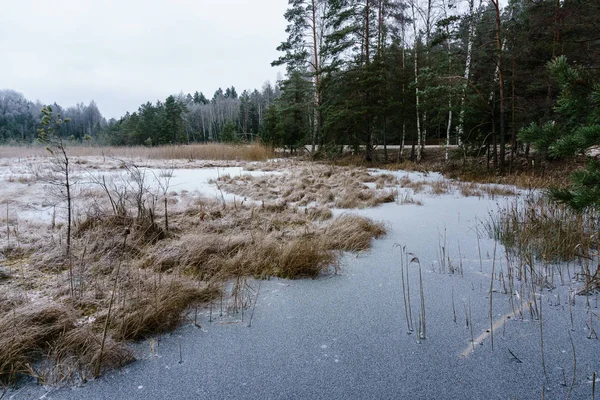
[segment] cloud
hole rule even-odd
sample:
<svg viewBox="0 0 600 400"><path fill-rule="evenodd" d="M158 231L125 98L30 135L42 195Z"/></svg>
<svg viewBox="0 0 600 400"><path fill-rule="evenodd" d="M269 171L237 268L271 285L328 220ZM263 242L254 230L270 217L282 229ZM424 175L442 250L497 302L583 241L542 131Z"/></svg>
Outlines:
<svg viewBox="0 0 600 400"><path fill-rule="evenodd" d="M128 110L133 111L143 102L163 99L171 93L202 91L209 97L217 87L236 86L237 90L260 88L265 80L273 81L279 69L270 68L270 62L278 57L276 47L285 37L286 20L282 17L288 2L281 0L243 1L239 0L58 0L52 1L20 0L3 9L0 15L0 54L4 55L0 68L0 88L10 88L24 93L27 97L45 102L56 101L66 106L95 99L105 117L118 117Z"/></svg>

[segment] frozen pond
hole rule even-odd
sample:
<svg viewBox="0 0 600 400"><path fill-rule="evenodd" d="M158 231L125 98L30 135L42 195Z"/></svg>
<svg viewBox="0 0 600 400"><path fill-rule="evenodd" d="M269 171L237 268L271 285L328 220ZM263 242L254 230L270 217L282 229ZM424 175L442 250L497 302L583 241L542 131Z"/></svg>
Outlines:
<svg viewBox="0 0 600 400"><path fill-rule="evenodd" d="M540 293L537 300L543 303L543 325L525 307L517 317L500 281L491 279L492 265L496 276L507 271L505 250L488 237L481 223L502 204L515 198L462 197L454 193L438 195L422 192L423 205L389 203L375 208L349 212L358 213L386 223L389 235L376 242L369 253L344 256L341 273L312 280L270 280L252 283L260 288L251 328L237 316L227 323L209 322L209 310L198 316L202 329L187 323L172 334L163 336L153 355L148 341L136 345L138 362L80 387L47 390L32 384L10 393L10 398L87 399L211 398L300 399L399 399L403 398L486 399L543 398L566 398L572 383L571 398L591 398L593 371L600 372L600 340L588 337L592 313L599 314L597 297L570 296L571 281ZM400 261L402 245L414 261L407 266L411 292L413 323L417 327L420 300L417 258L421 265L426 316L426 339L419 340L416 331L407 334ZM175 170L169 185L176 191L197 190L208 195L221 196L217 188L205 182L219 174L249 173L242 169L202 171ZM516 285L513 300L523 297L528 288ZM543 328L545 375L540 348L540 325ZM571 335L578 365L573 380L573 357ZM411 177L415 179L443 179L431 174ZM491 282L493 286L491 321L489 290ZM494 327L494 349L489 332L491 323ZM406 172L395 172L400 179Z"/></svg>
<svg viewBox="0 0 600 400"><path fill-rule="evenodd" d="M216 184L208 182L224 175L237 176L245 175L260 176L279 172L248 171L241 167L218 167L189 169L149 168L141 167L137 170L143 176L144 184L149 192L161 194L165 188L170 193L176 193L173 197L178 200L183 192L192 196L209 198L228 202L236 200L240 201L239 197L220 190ZM2 192L2 202L9 202L9 212L13 219L29 224L49 224L55 216L58 221L65 218L65 204L56 197L48 196L48 189L53 186L41 180L36 181L25 167L20 174L12 176L8 173L0 174L0 180L7 181ZM82 213L88 208L90 199L86 199L79 195L89 189L99 189L100 187L94 180L102 181L103 176L109 185L114 184L118 186L135 185L130 178L130 173L122 169L102 171L95 170L77 171L72 178L74 198L75 213Z"/></svg>

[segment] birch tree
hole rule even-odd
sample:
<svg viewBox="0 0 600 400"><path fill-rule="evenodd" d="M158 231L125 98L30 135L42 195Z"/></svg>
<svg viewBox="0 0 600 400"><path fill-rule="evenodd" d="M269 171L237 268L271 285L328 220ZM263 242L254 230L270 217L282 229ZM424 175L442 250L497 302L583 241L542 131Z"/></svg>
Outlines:
<svg viewBox="0 0 600 400"><path fill-rule="evenodd" d="M467 48L466 53L465 65L463 78L462 93L460 105L459 123L457 130L458 141L459 147L462 143L464 132L465 106L466 91L469 82L472 58L472 53L475 29L474 16L474 0L468 0L469 4L468 22Z"/></svg>
<svg viewBox="0 0 600 400"><path fill-rule="evenodd" d="M322 103L322 93L320 81L322 72L322 65L323 59L322 50L325 21L325 15L327 11L327 2L323 0L288 0L289 7L284 16L288 22L286 30L289 38L276 49L284 53L281 57L271 63L272 66L286 64L289 72L296 71L303 72L309 70L314 86L314 106L313 127L311 141L311 151L315 153L316 145L320 140L322 125L321 107Z"/></svg>
<svg viewBox="0 0 600 400"><path fill-rule="evenodd" d="M490 0L494 8L495 12L496 43L497 49L497 65L496 69L499 87L500 103L500 158L499 163L500 173L504 174L505 164L505 110L504 85L503 64L502 66L504 46L505 43L502 38L501 27L501 17L499 0Z"/></svg>
<svg viewBox="0 0 600 400"><path fill-rule="evenodd" d="M420 161L422 157L422 147L421 143L422 139L420 117L420 104L419 81L418 52L419 42L419 38L417 26L417 22L415 10L415 0L411 0L412 21L414 40L413 53L414 51L414 84L415 88L416 110L416 132L417 140L416 157L417 161Z"/></svg>

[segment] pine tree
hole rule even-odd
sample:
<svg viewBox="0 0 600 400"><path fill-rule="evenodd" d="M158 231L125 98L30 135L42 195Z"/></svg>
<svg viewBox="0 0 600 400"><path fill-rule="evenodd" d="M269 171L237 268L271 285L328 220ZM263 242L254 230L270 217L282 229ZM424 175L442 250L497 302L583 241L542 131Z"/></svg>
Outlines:
<svg viewBox="0 0 600 400"><path fill-rule="evenodd" d="M543 125L532 124L520 132L520 139L526 142L534 144L537 150L547 153L552 157L560 158L588 152L591 147L600 146L600 80L581 67L577 68L568 64L566 57L562 56L550 62L548 66L551 73L558 81L561 90L554 109L556 114L555 119ZM555 200L565 203L578 210L589 208L600 208L600 164L594 157L589 157L585 170L574 172L571 176L571 189L553 189L549 192Z"/></svg>
<svg viewBox="0 0 600 400"><path fill-rule="evenodd" d="M272 66L286 64L289 75L293 71L305 72L312 77L314 90L313 96L315 102L312 132L312 152L314 152L318 142L322 142L321 132L322 128L322 91L321 78L324 60L322 51L326 21L326 14L329 7L328 0L288 0L289 6L284 15L288 23L286 31L289 37L276 48L285 54L272 62Z"/></svg>

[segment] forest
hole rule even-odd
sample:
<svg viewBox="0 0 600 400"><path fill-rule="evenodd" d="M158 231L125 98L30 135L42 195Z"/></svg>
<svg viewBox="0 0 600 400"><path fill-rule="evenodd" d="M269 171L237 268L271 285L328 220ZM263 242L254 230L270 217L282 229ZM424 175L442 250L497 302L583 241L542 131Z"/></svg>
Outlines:
<svg viewBox="0 0 600 400"><path fill-rule="evenodd" d="M0 399L5 398L256 398L595 398L600 379L600 26L600 0L275 0L281 8L281 36L273 39L273 53L260 61L286 72L272 84L268 81L258 88L235 88L231 82L215 82L213 89L191 87L179 93L165 92L117 118L106 118L95 100L70 106L29 99L15 88L0 88L0 366ZM171 2L205 13L217 2ZM35 24L17 13L12 18L26 26ZM144 20L140 27L155 29L157 24ZM264 14L266 1L255 7Z"/></svg>
<svg viewBox="0 0 600 400"><path fill-rule="evenodd" d="M577 128L597 126L600 46L600 2L580 0L510 0L506 5L497 0L290 0L285 14L287 39L278 48L280 55L271 65L286 65L287 75L274 85L266 83L261 90L245 90L239 95L234 87L218 89L210 99L202 93L172 95L157 103L148 102L117 120L103 118L94 102L64 109L54 105L62 115L71 119L61 133L76 140L91 139L100 144L121 145L154 145L199 142L239 142L259 140L270 146L292 150L307 146L313 153L336 154L343 144L363 153L367 161L379 156L387 160L410 159L418 161L426 154L425 144L459 145L463 155L487 155L497 170L509 169L516 153L528 154L532 144L538 157L546 157L551 143ZM2 90L0 94L0 142L30 142L35 138L42 105L28 100L13 90Z"/></svg>

